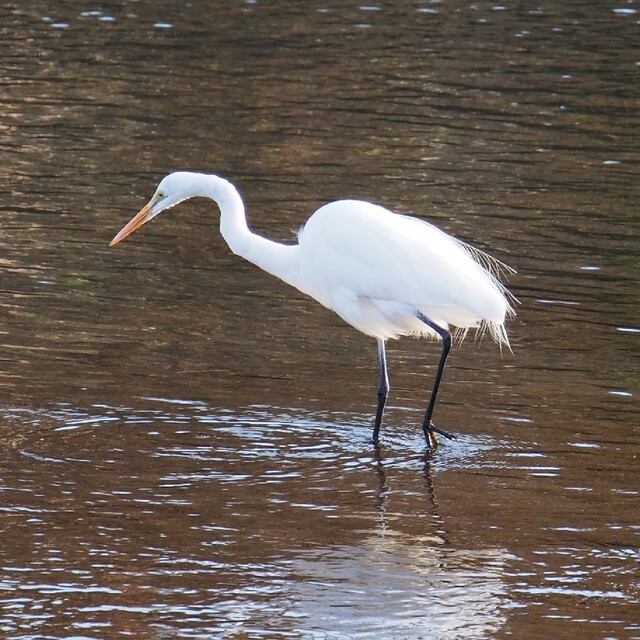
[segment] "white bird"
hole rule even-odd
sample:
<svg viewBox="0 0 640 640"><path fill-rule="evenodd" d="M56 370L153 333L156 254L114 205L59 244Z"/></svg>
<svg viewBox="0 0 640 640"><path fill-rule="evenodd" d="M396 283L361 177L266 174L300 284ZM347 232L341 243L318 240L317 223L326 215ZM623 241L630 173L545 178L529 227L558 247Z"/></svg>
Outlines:
<svg viewBox="0 0 640 640"><path fill-rule="evenodd" d="M236 188L228 181L215 175L187 172L176 172L164 177L148 204L110 241L113 246L163 211L189 198L200 196L215 201L220 209L220 231L232 251L308 295L335 312L350 325L377 340L380 375L373 439L377 445L383 412L389 389L385 347L386 340L404 335L440 338L443 346L429 402L422 425L428 449L437 445L437 434L453 437L432 424L432 416L453 333L464 337L469 329L486 330L499 345L509 346L504 319L515 314L511 301L515 301L500 280L503 271L513 271L493 258L457 240L425 221L392 212L380 206L359 200L341 200L324 205L314 213L298 234L298 245L283 245L255 234L248 228L243 202Z"/></svg>

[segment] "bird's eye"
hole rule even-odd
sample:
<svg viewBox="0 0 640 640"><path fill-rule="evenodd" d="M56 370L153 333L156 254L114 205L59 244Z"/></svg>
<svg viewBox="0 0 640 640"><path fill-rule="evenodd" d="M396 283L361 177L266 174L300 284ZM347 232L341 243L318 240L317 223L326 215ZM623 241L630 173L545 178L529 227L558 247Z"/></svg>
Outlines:
<svg viewBox="0 0 640 640"><path fill-rule="evenodd" d="M157 196L158 200L164 199L165 197L165 196L164 192L161 192L161 191L157 193Z"/></svg>

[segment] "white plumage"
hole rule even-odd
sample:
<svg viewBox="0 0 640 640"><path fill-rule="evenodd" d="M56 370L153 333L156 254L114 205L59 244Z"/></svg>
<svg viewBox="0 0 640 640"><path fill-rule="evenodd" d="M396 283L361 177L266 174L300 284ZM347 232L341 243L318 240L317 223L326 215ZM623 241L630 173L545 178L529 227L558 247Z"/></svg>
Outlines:
<svg viewBox="0 0 640 640"><path fill-rule="evenodd" d="M430 224L412 217L396 214L371 203L355 200L340 200L323 206L314 213L300 232L297 245L282 245L252 233L247 226L242 200L232 184L218 176L176 171L164 178L149 203L116 235L111 244L116 244L162 211L190 197L201 196L214 200L221 210L220 230L232 251L302 291L332 310L358 330L377 339L380 369L374 439L376 443L389 387L384 346L387 339L409 334L442 338L443 349L423 427L428 447L437 443L435 433L450 436L430 423L436 396L451 342L451 330L464 336L469 329L488 330L495 342L509 346L504 319L514 313L507 290L500 281L501 274L510 269L491 257L457 240Z"/></svg>
<svg viewBox="0 0 640 640"><path fill-rule="evenodd" d="M347 322L367 335L385 340L407 334L434 335L435 331L416 318L416 310L443 328L456 327L464 330L486 327L497 342L509 345L504 325L505 316L513 310L497 277L499 263L449 236L431 224L408 216L399 215L371 203L353 200L342 200L325 205L315 212L299 235L299 255L301 278L305 292L335 311Z"/></svg>

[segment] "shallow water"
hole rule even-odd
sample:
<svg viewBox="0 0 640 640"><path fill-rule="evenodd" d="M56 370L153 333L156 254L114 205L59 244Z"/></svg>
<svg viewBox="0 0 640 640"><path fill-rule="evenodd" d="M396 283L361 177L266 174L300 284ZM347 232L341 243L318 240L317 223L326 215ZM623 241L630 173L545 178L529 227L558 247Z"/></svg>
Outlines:
<svg viewBox="0 0 640 640"><path fill-rule="evenodd" d="M638 315L638 16L634 3L558 3L537 5L451 2L333 5L225 1L209 9L197 4L116 2L102 8L37 3L1 7L0 109L3 325L0 340L0 631L6 638L640 638L640 539ZM436 422L459 435L428 457L418 428L439 354L437 345L407 339L388 345L392 390L379 453L369 444L377 374L375 345L315 303L231 255L216 230L216 210L205 202L189 202L112 250L108 241L148 198L165 171L180 168L216 171L239 185L255 230L286 242L315 208L336 197L362 197L423 216L518 269L509 284L521 303L509 329L513 354L471 339L452 352L436 412Z"/></svg>

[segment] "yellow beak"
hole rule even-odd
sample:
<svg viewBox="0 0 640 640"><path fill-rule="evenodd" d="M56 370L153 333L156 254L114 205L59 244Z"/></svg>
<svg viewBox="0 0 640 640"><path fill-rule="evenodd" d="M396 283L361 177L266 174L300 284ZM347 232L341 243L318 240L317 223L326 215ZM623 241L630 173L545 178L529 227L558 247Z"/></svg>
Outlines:
<svg viewBox="0 0 640 640"><path fill-rule="evenodd" d="M112 240L109 245L110 247L114 246L123 240L146 222L153 217L149 215L152 208L155 203L155 199L152 199L148 204L125 225Z"/></svg>

